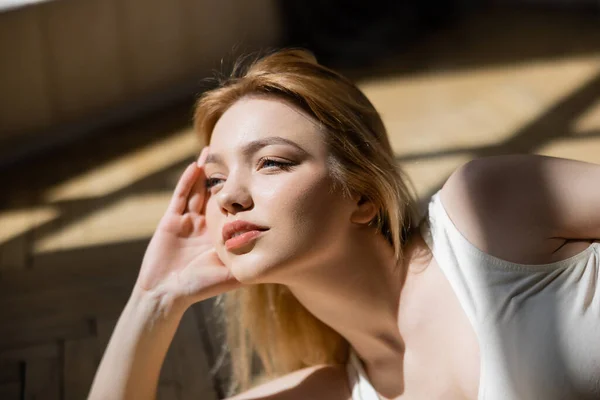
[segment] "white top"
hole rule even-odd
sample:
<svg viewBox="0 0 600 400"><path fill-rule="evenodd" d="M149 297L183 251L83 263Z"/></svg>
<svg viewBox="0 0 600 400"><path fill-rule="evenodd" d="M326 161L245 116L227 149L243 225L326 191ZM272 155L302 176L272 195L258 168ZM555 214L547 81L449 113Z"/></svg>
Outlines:
<svg viewBox="0 0 600 400"><path fill-rule="evenodd" d="M592 243L586 250L565 260L548 264L528 265L509 262L483 252L470 243L457 229L443 207L439 190L431 199L421 231L424 239L451 285L478 338L480 351L480 367L479 400L534 399L554 400L571 399L600 399L600 243ZM356 356L353 352L348 367L353 400L379 400Z"/></svg>

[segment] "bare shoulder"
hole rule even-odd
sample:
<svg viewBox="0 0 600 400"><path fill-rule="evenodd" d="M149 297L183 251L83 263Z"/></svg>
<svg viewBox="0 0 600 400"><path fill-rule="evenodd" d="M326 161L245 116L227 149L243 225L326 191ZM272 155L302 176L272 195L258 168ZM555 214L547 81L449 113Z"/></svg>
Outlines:
<svg viewBox="0 0 600 400"><path fill-rule="evenodd" d="M499 258L520 264L538 264L556 261L551 258L561 256L554 251L565 243L565 239L548 237L549 229L542 214L532 211L543 201L536 190L525 184L526 180L515 174L507 166L514 163L510 156L477 159L469 162L458 168L445 183L440 193L442 203L448 215L456 227L467 240L480 250Z"/></svg>
<svg viewBox="0 0 600 400"><path fill-rule="evenodd" d="M344 365L320 365L303 369L296 371L258 386L240 394L230 398L227 400L302 400L306 399L323 400L351 400L351 395Z"/></svg>

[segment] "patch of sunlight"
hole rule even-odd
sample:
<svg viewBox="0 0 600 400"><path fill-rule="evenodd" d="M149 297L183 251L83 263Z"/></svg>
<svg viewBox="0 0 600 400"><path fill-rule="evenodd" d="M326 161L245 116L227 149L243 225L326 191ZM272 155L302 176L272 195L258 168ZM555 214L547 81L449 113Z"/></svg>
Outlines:
<svg viewBox="0 0 600 400"><path fill-rule="evenodd" d="M0 212L0 244L4 243L26 232L52 220L58 217L60 213L57 209L49 207L40 207L36 208L22 209Z"/></svg>
<svg viewBox="0 0 600 400"><path fill-rule="evenodd" d="M166 209L173 192L159 192L147 194L129 196L67 226L54 234L34 242L34 254L112 243L150 238Z"/></svg>
<svg viewBox="0 0 600 400"><path fill-rule="evenodd" d="M578 118L574 121L573 126L573 132L578 135L583 135L587 133L593 132L600 133L600 98Z"/></svg>
<svg viewBox="0 0 600 400"><path fill-rule="evenodd" d="M579 137L575 139L563 138L554 140L541 147L534 152L537 154L570 159L598 164L600 164L600 137Z"/></svg>
<svg viewBox="0 0 600 400"><path fill-rule="evenodd" d="M399 155L440 152L445 149L456 148L468 150L501 142L512 136L523 126L537 118L562 99L584 85L600 72L600 55L559 60L539 61L514 65L467 70L440 72L427 72L422 74L402 76L395 78L380 78L362 82L359 85L380 112L388 130L394 151Z"/></svg>
<svg viewBox="0 0 600 400"><path fill-rule="evenodd" d="M441 188L449 176L459 167L472 159L472 155L465 153L463 154L442 156L427 160L410 161L400 163L401 168L407 173L414 185L419 199L423 199L427 196L432 194L432 191Z"/></svg>
<svg viewBox="0 0 600 400"><path fill-rule="evenodd" d="M118 158L103 165L99 165L91 170L48 189L44 194L45 200L51 202L103 196L123 188L149 175L160 171L180 161L199 154L200 146L194 132L190 129Z"/></svg>

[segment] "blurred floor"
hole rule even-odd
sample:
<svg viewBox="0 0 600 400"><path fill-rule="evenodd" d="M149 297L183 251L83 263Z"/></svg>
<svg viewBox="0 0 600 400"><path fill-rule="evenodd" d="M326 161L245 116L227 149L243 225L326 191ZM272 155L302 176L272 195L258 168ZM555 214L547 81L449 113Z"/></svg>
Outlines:
<svg viewBox="0 0 600 400"><path fill-rule="evenodd" d="M148 242L183 168L197 156L199 149L190 126L192 104L183 104L129 125L77 143L2 173L0 205L0 340L0 399L81 399L86 397L95 369L118 316L128 296ZM505 12L474 15L459 23L429 36L395 59L384 62L367 71L349 71L382 114L400 164L406 169L423 201L439 189L452 171L472 158L509 153L536 153L600 163L600 27L597 15ZM159 399L218 398L208 376L217 334L205 322L209 304L199 304L186 314L166 361L161 378Z"/></svg>

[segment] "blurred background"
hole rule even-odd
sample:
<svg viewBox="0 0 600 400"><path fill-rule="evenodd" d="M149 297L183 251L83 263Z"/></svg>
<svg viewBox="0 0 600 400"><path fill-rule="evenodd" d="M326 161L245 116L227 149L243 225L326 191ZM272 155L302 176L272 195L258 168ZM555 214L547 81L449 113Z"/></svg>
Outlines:
<svg viewBox="0 0 600 400"><path fill-rule="evenodd" d="M302 46L314 51L320 61L354 79L381 112L399 162L414 182L422 204L438 190L453 170L473 158L510 153L536 153L600 163L600 0L423 0L419 1L263 0L0 0L0 399L85 399L103 350L132 287L146 247L183 168L201 151L190 125L194 99L210 86L203 79L229 67L237 55L255 50L286 46ZM222 332L209 300L187 311L163 367L158 399L222 399L228 373L221 351Z"/></svg>

